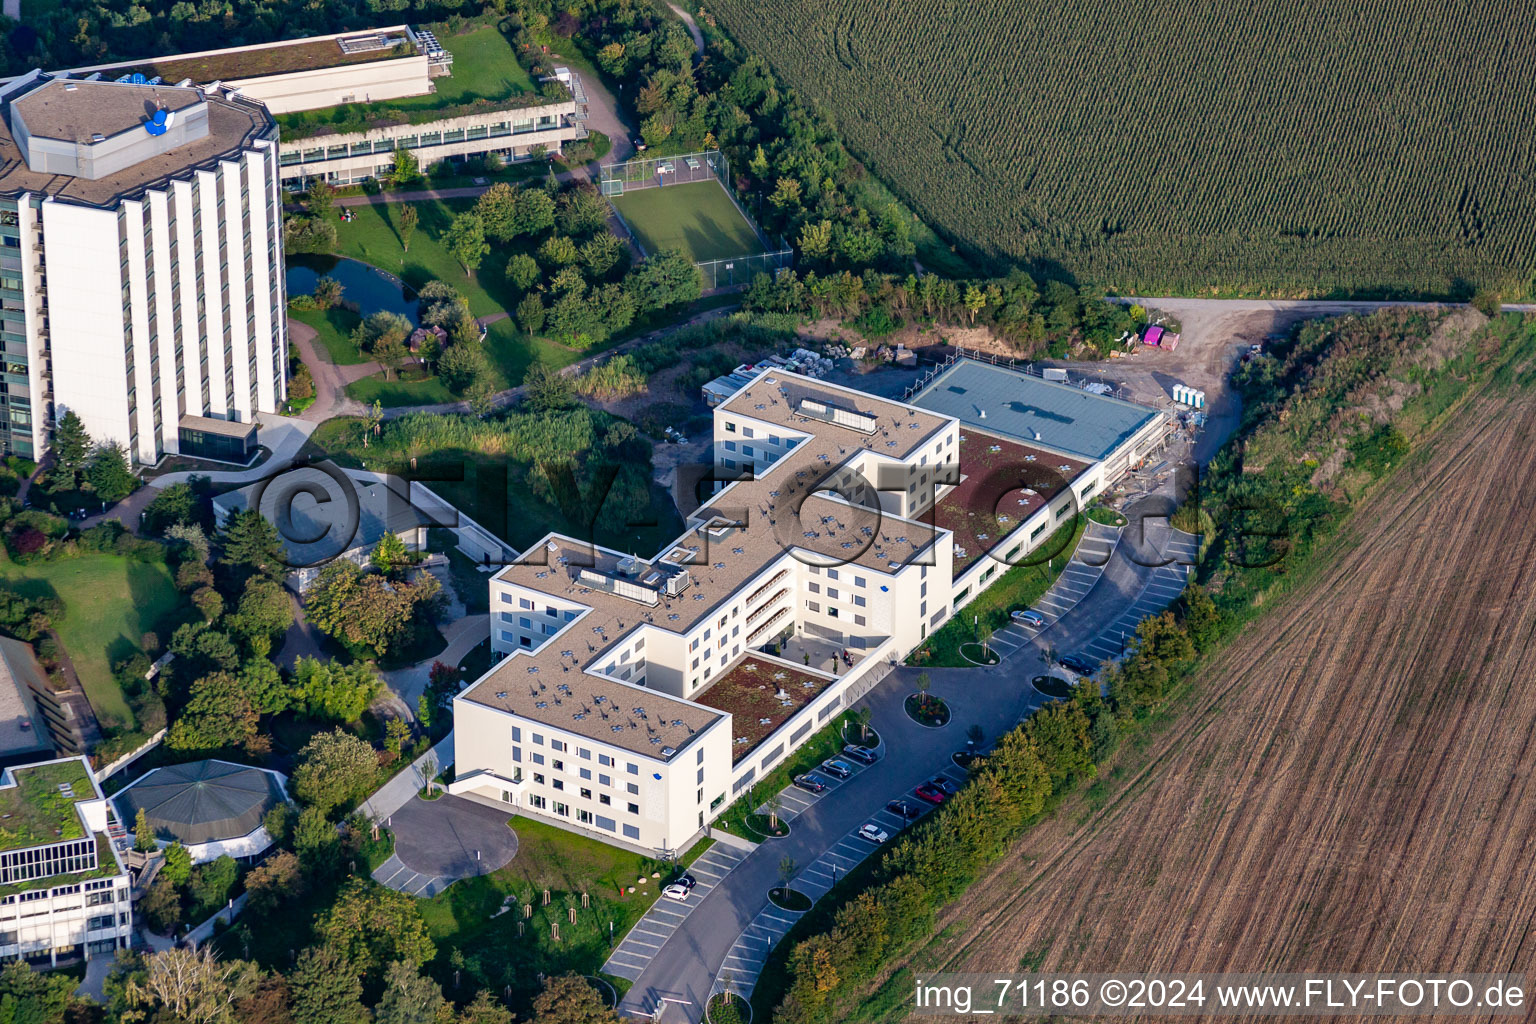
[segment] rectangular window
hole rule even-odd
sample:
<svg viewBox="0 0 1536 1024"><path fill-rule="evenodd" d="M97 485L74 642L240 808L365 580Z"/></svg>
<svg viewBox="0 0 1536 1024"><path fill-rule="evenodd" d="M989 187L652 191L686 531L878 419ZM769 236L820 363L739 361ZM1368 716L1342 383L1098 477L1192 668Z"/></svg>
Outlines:
<svg viewBox="0 0 1536 1024"><path fill-rule="evenodd" d="M638 828L628 824L624 824L622 831L625 838L638 840L640 836Z"/></svg>
<svg viewBox="0 0 1536 1024"><path fill-rule="evenodd" d="M639 808L638 804L632 802L627 804L627 812L634 815L639 815Z"/></svg>

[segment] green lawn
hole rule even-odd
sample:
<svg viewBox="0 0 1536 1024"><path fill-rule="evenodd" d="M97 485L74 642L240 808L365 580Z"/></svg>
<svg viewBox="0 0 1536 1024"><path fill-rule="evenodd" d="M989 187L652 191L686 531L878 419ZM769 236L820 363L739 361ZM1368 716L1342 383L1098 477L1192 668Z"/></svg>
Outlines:
<svg viewBox="0 0 1536 1024"><path fill-rule="evenodd" d="M369 357L358 349L351 339L351 333L361 322L361 316L347 309L335 308L323 311L315 310L300 311L289 308L290 319L299 321L315 329L317 346L331 363L338 365L354 365L368 361Z"/></svg>
<svg viewBox="0 0 1536 1024"><path fill-rule="evenodd" d="M514 990L514 1004L525 1004L538 989L537 972L596 974L609 953L609 925L616 943L658 898L660 886L667 876L652 880L651 873L667 871L661 862L524 817L514 817L510 823L518 838L518 853L511 863L492 874L457 881L442 894L418 903L424 920L439 952L435 967L440 974L451 976L452 950L462 950L475 985L499 991L508 984ZM680 859L688 864L711 844L702 840ZM521 900L530 899L534 914L524 920ZM550 926L559 925L560 939L555 941ZM543 891L551 892L550 905L543 906ZM589 907L581 906L581 893L589 894ZM576 912L576 923L569 921L572 907ZM643 874L648 881L643 887L637 882Z"/></svg>
<svg viewBox="0 0 1536 1024"><path fill-rule="evenodd" d="M419 222L408 253L403 249L397 229L400 204L369 204L349 208L355 216L351 223L337 221L338 255L350 256L401 277L411 287L418 290L430 280L441 280L461 291L476 317L514 308L520 295L504 279L505 266L512 253L495 246L476 273L469 276L438 241L456 215L474 208L475 199L415 201Z"/></svg>
<svg viewBox="0 0 1536 1024"><path fill-rule="evenodd" d="M451 76L433 79L436 91L424 95L394 99L370 104L362 103L343 104L322 109L279 115L276 119L287 137L304 137L320 125L331 126L339 130L361 130L369 119L397 111L405 112L408 120L414 122L433 111L483 100L498 102L537 92L537 84L517 61L509 40L494 26L479 26L463 34L450 36L440 35L439 39L454 56Z"/></svg>
<svg viewBox="0 0 1536 1024"><path fill-rule="evenodd" d="M104 724L114 720L132 726L134 717L111 674L110 663L135 651L144 632L155 631L165 640L186 609L172 583L170 572L164 564L139 562L114 555L92 555L19 567L0 554L0 579L22 594L55 596L63 600L66 614L55 626L95 711Z"/></svg>
<svg viewBox="0 0 1536 1024"><path fill-rule="evenodd" d="M961 608L909 658L909 664L936 667L969 667L975 664L959 655L960 645L988 635L1007 624L1010 612L1017 608L1026 608L1043 596L1069 561L1088 522L1088 516L1080 515L1051 535L1028 559L1047 552L1056 552L1055 556L1035 564L1020 564L1010 568ZM979 617L979 626L973 622L973 617Z"/></svg>
<svg viewBox="0 0 1536 1024"><path fill-rule="evenodd" d="M376 401L384 408L454 402L460 400L437 376L415 381L401 380L397 377L386 381L381 373L350 383L345 389L346 396L370 405Z"/></svg>
<svg viewBox="0 0 1536 1024"><path fill-rule="evenodd" d="M752 227L742 216L722 186L713 180L626 192L612 201L648 253L666 249L683 249L697 262L759 253L765 251Z"/></svg>

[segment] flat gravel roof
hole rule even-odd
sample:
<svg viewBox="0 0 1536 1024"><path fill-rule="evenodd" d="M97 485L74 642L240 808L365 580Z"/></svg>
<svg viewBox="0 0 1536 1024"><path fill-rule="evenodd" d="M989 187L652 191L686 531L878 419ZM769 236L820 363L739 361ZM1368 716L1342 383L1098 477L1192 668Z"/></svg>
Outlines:
<svg viewBox="0 0 1536 1024"><path fill-rule="evenodd" d="M941 374L911 400L911 404L993 433L1089 460L1102 461L1152 419L1160 415L1157 410L1107 396L1094 394L1070 385L1047 381L1015 369L962 359Z"/></svg>

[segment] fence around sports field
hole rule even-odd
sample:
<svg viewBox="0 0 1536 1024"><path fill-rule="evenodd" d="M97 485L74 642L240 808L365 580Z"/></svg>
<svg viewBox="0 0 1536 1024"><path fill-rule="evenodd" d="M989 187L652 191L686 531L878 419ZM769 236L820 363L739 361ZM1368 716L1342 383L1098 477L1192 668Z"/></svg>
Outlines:
<svg viewBox="0 0 1536 1024"><path fill-rule="evenodd" d="M776 248L737 197L732 187L728 160L720 150L710 150L675 156L641 157L603 167L599 183L600 193L610 199L631 191L716 179L739 214L751 228L764 248L764 252L697 262L705 291L749 283L758 272L775 273L792 265L793 253L781 238ZM609 206L643 257L649 255L615 203Z"/></svg>
<svg viewBox="0 0 1536 1024"><path fill-rule="evenodd" d="M700 262L695 264L701 274L704 290L709 291L718 288L749 284L757 272L773 274L792 265L793 251L788 248L775 251Z"/></svg>

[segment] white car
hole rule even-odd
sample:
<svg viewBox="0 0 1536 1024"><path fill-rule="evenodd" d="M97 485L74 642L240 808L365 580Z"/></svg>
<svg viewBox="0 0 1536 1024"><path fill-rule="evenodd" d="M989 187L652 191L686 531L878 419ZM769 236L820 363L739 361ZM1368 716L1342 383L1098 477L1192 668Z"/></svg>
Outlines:
<svg viewBox="0 0 1536 1024"><path fill-rule="evenodd" d="M682 902L686 902L689 895L689 888L683 884L673 883L663 888L662 895L668 898Z"/></svg>
<svg viewBox="0 0 1536 1024"><path fill-rule="evenodd" d="M887 841L889 837L888 833L872 823L868 823L861 827L858 833L859 837L877 845L882 844Z"/></svg>

